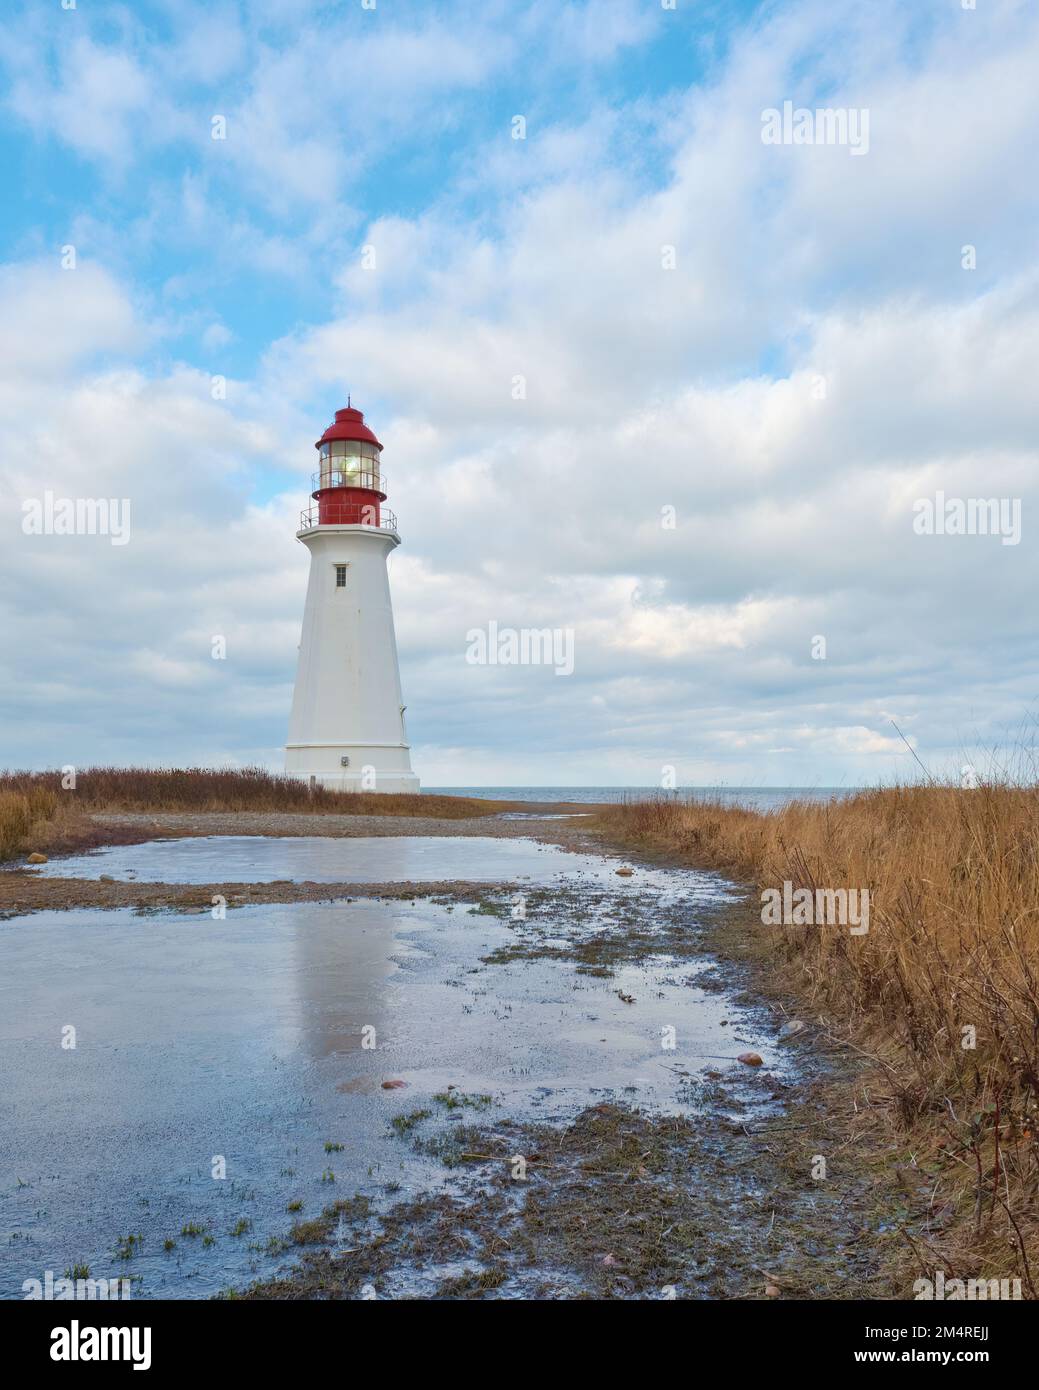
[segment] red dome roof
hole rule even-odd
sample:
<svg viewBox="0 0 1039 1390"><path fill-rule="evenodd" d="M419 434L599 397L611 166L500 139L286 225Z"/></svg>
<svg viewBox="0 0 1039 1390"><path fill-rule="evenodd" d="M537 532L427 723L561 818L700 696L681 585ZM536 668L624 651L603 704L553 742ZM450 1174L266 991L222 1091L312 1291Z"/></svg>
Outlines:
<svg viewBox="0 0 1039 1390"><path fill-rule="evenodd" d="M347 407L336 411L334 422L325 431L315 446L319 448L323 443L336 440L364 441L372 444L381 449L381 444L373 433L364 423L363 413L359 409Z"/></svg>

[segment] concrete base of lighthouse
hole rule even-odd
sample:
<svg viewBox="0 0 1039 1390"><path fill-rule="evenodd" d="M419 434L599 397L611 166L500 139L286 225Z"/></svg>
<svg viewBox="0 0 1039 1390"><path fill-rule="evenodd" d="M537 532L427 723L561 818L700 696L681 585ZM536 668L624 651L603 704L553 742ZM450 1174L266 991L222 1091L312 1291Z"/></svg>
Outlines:
<svg viewBox="0 0 1039 1390"><path fill-rule="evenodd" d="M421 779L411 771L409 749L405 745L383 748L357 744L317 745L288 744L286 748L285 767L287 774L313 785L344 792L419 793Z"/></svg>

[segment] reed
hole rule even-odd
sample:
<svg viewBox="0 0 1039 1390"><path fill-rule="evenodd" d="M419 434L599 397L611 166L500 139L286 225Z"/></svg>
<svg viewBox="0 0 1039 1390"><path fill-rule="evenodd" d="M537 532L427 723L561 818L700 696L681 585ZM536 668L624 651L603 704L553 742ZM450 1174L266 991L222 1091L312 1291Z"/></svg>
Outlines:
<svg viewBox="0 0 1039 1390"><path fill-rule="evenodd" d="M57 811L58 803L56 795L44 786L30 786L23 790L10 789L0 778L0 859L10 857L19 852L31 837L35 828L50 821Z"/></svg>
<svg viewBox="0 0 1039 1390"><path fill-rule="evenodd" d="M834 925L759 927L753 915L750 929L767 942L778 980L874 1063L871 1109L883 1111L889 1140L929 1193L925 1237L906 1235L907 1258L919 1268L941 1256L946 1270L1007 1272L1007 1259L1033 1298L1039 1279L1039 788L996 783L969 789L933 784L872 790L824 803L797 801L771 814L670 797L626 804L603 813L599 823L615 842L753 880L758 889L869 889L869 933L860 936Z"/></svg>
<svg viewBox="0 0 1039 1390"><path fill-rule="evenodd" d="M57 815L96 811L250 812L416 816L430 816L463 819L493 814L502 808L500 803L474 798L411 794L347 793L309 787L306 783L259 768L231 769L181 768L156 769L101 767L77 770L74 789L63 789L60 771L0 773L0 856L9 857L25 846L33 825Z"/></svg>

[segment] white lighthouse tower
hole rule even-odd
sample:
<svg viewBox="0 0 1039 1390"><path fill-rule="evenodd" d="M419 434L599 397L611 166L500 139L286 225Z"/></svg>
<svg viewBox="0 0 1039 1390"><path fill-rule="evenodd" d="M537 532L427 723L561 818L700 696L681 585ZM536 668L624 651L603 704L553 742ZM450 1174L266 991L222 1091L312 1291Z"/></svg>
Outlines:
<svg viewBox="0 0 1039 1390"><path fill-rule="evenodd" d="M286 772L314 784L347 791L418 792L420 779L411 771L387 570L387 555L400 543L395 515L382 505L386 497L379 441L365 424L362 412L349 407L336 412L335 419L318 442L319 470L312 479L314 505L302 513L297 537L310 550L310 569L286 755Z"/></svg>

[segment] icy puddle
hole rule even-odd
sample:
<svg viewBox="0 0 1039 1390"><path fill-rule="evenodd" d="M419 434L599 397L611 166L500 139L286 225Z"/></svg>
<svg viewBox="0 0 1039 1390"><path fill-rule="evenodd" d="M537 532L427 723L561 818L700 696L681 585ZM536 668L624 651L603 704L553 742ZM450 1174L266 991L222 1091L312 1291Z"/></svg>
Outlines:
<svg viewBox="0 0 1039 1390"><path fill-rule="evenodd" d="M605 861L601 856L577 854L525 838L463 837L306 837L208 836L153 841L132 845L107 847L90 853L56 859L33 871L42 876L96 879L105 874L116 879L178 884L232 882L310 881L314 882L499 881L525 878L542 884L567 875L602 880L611 878L619 861ZM639 875L642 882L660 881L661 875L650 872Z"/></svg>
<svg viewBox="0 0 1039 1390"><path fill-rule="evenodd" d="M534 891L526 921L513 921L511 897L480 905L362 901L248 906L225 916L85 910L38 913L0 923L0 1047L4 1076L0 1120L0 1297L21 1298L23 1281L88 1265L94 1278L132 1278L134 1297L207 1297L290 1266L298 1252L282 1243L294 1220L309 1220L332 1201L362 1192L382 1206L457 1181L438 1161L414 1149L416 1135L449 1135L452 1125L528 1119L565 1122L587 1105L610 1099L668 1111L697 1109L704 1070L741 1073L736 1054L753 1046L774 1074L784 1069L758 1018L698 982L711 961L674 953L675 932L696 937L705 911L727 898L726 885L715 876L661 871L661 887L637 889L619 880ZM591 932L613 931L622 943L631 922L664 934L660 953L588 967L566 953ZM362 841L223 842L230 856L321 847L361 853ZM531 846L496 839L485 870L498 877L531 860ZM199 851L195 840L112 853ZM245 877L224 865L200 877ZM431 1112L414 1131L407 1122L417 1109ZM379 853L400 850L400 841L379 840Z"/></svg>

